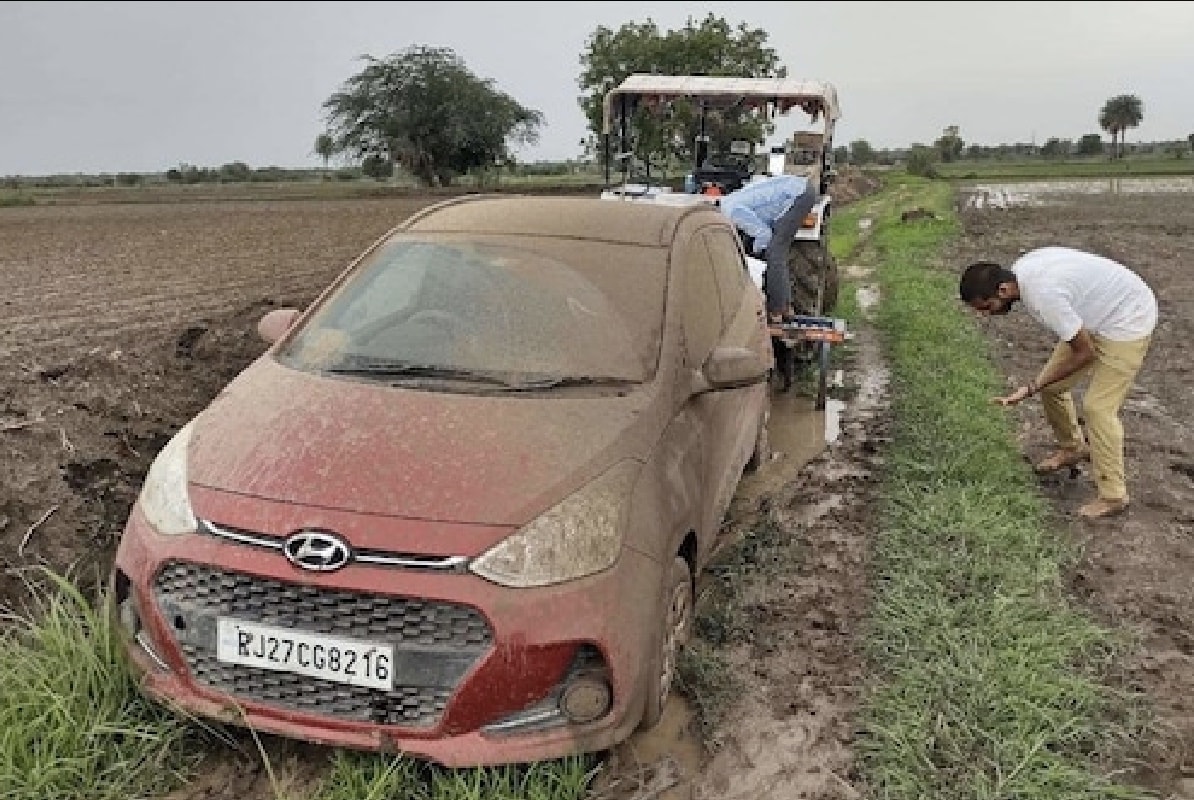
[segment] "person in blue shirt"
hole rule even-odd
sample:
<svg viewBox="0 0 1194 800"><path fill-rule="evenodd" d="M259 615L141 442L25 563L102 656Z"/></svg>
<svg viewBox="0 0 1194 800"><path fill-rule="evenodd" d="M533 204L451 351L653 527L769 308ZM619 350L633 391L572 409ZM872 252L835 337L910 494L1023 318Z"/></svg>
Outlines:
<svg viewBox="0 0 1194 800"><path fill-rule="evenodd" d="M779 322L794 315L788 260L791 244L804 218L817 202L816 189L805 177L784 174L749 183L721 198L718 205L735 225L746 242L748 253L765 259L767 266L764 276L764 290L770 321Z"/></svg>

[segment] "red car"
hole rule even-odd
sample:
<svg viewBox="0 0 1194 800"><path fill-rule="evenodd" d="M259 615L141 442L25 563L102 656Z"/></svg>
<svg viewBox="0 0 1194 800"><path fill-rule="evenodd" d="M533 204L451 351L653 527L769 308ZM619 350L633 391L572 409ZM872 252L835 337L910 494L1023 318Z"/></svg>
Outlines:
<svg viewBox="0 0 1194 800"><path fill-rule="evenodd" d="M154 460L120 543L111 585L130 652L147 694L194 714L329 745L403 752L452 767L528 761L604 749L659 720L692 619L694 581L718 542L720 523L743 472L766 457L771 353L761 294L748 276L736 234L726 218L709 205L671 206L595 199L475 196L442 202L409 218L360 255L307 310L272 310L258 326L271 346L172 439Z"/></svg>

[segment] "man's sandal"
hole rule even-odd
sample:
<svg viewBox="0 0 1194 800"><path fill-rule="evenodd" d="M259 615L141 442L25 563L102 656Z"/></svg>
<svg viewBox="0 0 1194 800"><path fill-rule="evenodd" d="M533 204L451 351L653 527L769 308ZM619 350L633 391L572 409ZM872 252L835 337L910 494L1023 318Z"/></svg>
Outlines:
<svg viewBox="0 0 1194 800"><path fill-rule="evenodd" d="M1098 498L1080 507L1077 513L1082 517L1088 519L1097 519L1112 516L1126 511L1130 500L1126 497L1115 499Z"/></svg>
<svg viewBox="0 0 1194 800"><path fill-rule="evenodd" d="M1063 448L1055 451L1045 458L1035 464L1034 468L1037 473L1050 473L1074 466L1089 459L1089 451L1085 449Z"/></svg>

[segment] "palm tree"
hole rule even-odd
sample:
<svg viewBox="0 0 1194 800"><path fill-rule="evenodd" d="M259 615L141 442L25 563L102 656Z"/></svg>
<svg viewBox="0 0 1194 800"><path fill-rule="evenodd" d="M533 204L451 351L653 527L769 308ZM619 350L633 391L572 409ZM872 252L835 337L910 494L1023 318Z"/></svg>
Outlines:
<svg viewBox="0 0 1194 800"><path fill-rule="evenodd" d="M330 159L336 152L335 141L331 135L325 133L317 136L314 146L314 152L323 159L325 173Z"/></svg>
<svg viewBox="0 0 1194 800"><path fill-rule="evenodd" d="M1110 98L1105 104L1099 114L1099 125L1112 136L1113 151L1117 157L1122 157L1125 130L1138 126L1143 118L1143 103L1137 95L1123 94Z"/></svg>

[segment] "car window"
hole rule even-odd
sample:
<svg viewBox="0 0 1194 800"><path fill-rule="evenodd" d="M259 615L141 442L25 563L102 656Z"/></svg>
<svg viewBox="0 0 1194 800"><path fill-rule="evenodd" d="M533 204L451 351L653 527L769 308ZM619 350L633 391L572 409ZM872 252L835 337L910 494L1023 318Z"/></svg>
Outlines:
<svg viewBox="0 0 1194 800"><path fill-rule="evenodd" d="M730 232L724 229L707 229L702 235L709 252L721 300L722 320L722 331L726 330L732 322L741 305L743 292L749 279L744 261L735 238Z"/></svg>
<svg viewBox="0 0 1194 800"><path fill-rule="evenodd" d="M322 305L278 356L299 369L342 371L403 364L480 373L517 380L528 378L589 378L641 381L651 375L655 362L647 360L635 336L644 331L586 271L557 257L518 247L470 241L432 241L399 238L376 249Z"/></svg>
<svg viewBox="0 0 1194 800"><path fill-rule="evenodd" d="M702 366L716 344L724 327L718 288L711 255L702 238L698 236L692 238L683 259L682 288L683 307L682 319L689 367Z"/></svg>

